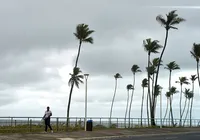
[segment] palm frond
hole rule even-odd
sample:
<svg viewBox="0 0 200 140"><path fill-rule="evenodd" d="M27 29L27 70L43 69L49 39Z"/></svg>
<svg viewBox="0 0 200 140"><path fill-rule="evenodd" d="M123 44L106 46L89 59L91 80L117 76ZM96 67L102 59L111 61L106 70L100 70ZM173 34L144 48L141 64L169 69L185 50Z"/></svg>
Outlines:
<svg viewBox="0 0 200 140"><path fill-rule="evenodd" d="M148 87L148 79L146 78L145 77L142 81L142 85L141 85L144 89L144 87Z"/></svg>
<svg viewBox="0 0 200 140"><path fill-rule="evenodd" d="M93 44L93 39L94 38L90 37L88 38L87 38L83 40L82 41L86 43L90 43Z"/></svg>
<svg viewBox="0 0 200 140"><path fill-rule="evenodd" d="M191 80L193 83L198 77L195 75L191 75L190 81Z"/></svg>
<svg viewBox="0 0 200 140"><path fill-rule="evenodd" d="M156 18L157 21L167 29L165 30L174 29L178 29L178 28L174 26L180 24L180 23L185 21L185 19L177 16L179 15L175 12L178 10L173 10L171 11L167 14L166 15L166 20L162 15L158 15Z"/></svg>
<svg viewBox="0 0 200 140"><path fill-rule="evenodd" d="M74 33L75 37L79 40L87 43L91 43L92 44L93 43L93 39L90 35L94 32L96 32L94 30L90 30L88 25L86 24L85 24L81 23L83 24L78 24L76 28L76 32Z"/></svg>
<svg viewBox="0 0 200 140"><path fill-rule="evenodd" d="M120 78L122 78L122 76L118 73L117 72L114 76L115 79Z"/></svg>
<svg viewBox="0 0 200 140"><path fill-rule="evenodd" d="M175 63L177 62L173 61L167 64L166 65L165 69L168 69L170 71L180 69L179 65Z"/></svg>
<svg viewBox="0 0 200 140"><path fill-rule="evenodd" d="M159 53L158 50L163 47L159 44L158 45L159 41L157 40L155 40L151 41L151 38L147 38L149 39L143 40L143 42L144 50L150 54L151 53Z"/></svg>
<svg viewBox="0 0 200 140"><path fill-rule="evenodd" d="M75 84L76 87L79 88L79 84L84 82L81 80L85 77L80 73L82 72L79 67L74 67L73 72L73 74L70 73L71 77L68 82L68 85L71 86L73 84Z"/></svg>
<svg viewBox="0 0 200 140"><path fill-rule="evenodd" d="M138 72L141 72L140 67L137 65L133 65L131 68L132 73L134 74Z"/></svg>
<svg viewBox="0 0 200 140"><path fill-rule="evenodd" d="M129 90L133 89L133 85L132 84L128 84L126 88L128 90Z"/></svg>
<svg viewBox="0 0 200 140"><path fill-rule="evenodd" d="M158 15L156 18L156 19L162 26L166 26L166 20L162 15Z"/></svg>

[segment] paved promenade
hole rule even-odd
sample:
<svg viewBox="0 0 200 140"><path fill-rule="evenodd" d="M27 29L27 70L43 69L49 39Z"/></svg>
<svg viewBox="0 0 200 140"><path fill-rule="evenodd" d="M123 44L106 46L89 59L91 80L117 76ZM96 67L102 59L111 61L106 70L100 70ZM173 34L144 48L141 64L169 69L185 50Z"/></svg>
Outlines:
<svg viewBox="0 0 200 140"><path fill-rule="evenodd" d="M81 140L97 139L95 140L101 139L105 140L107 139L120 140L118 139L124 140L128 140L133 138L133 136L135 140L145 140L145 138L148 138L148 140L152 140L150 138L156 137L159 138L163 138L165 134L165 136L170 136L171 139L175 138L180 135L186 135L195 134L196 137L199 136L200 128L161 128L163 129L157 128L153 129L147 128L140 128L135 129L129 129L131 130L125 129L109 129L105 130L87 131L89 132L81 131L70 132L56 133L51 133L43 134L45 133L29 134L31 133L23 134L1 134L0 136L0 140L49 140L72 140L77 139Z"/></svg>

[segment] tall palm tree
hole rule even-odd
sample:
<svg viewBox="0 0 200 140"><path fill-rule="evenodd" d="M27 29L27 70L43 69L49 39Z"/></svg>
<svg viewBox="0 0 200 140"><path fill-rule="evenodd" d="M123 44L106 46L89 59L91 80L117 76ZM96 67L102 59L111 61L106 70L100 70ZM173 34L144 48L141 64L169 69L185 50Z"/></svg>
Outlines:
<svg viewBox="0 0 200 140"><path fill-rule="evenodd" d="M158 40L153 40L152 42L151 38L149 38L143 41L144 50L148 53L148 66L147 66L149 69L150 65L150 59L151 53L159 53L158 50L163 47L160 45ZM148 85L148 97L147 101L149 98L150 106L150 111L151 113L152 111L152 101L151 97L152 98L150 94L150 73L148 73L148 82L149 80ZM154 123L156 122L154 121L153 123L151 120L151 124ZM152 116L152 112L151 114L151 118L155 116Z"/></svg>
<svg viewBox="0 0 200 140"><path fill-rule="evenodd" d="M112 111L114 102L117 89L117 81L120 77L121 78L123 77L118 73L117 72L114 76L115 80L115 86L114 93L111 105L110 116L110 125L111 127L111 123Z"/></svg>
<svg viewBox="0 0 200 140"><path fill-rule="evenodd" d="M72 87L70 91L69 98L68 106L67 113L67 119L66 130L68 130L69 119L69 115L71 100L72 94L74 83L76 87L79 88L79 84L84 82L81 80L85 77L81 74L83 72L79 69L81 68L75 67L74 67L72 75L70 72L71 79L70 77L68 84L68 85Z"/></svg>
<svg viewBox="0 0 200 140"><path fill-rule="evenodd" d="M176 70L180 69L179 65L175 63L177 62L173 61L167 64L166 65L165 69L169 70L169 90L171 87L171 75L173 70Z"/></svg>
<svg viewBox="0 0 200 140"><path fill-rule="evenodd" d="M200 88L200 83L199 70L199 66L200 52L200 44L197 44L193 43L193 47L191 52L190 50L190 52L193 58L194 57L196 59L197 65L196 63L197 70L197 74L199 86Z"/></svg>
<svg viewBox="0 0 200 140"><path fill-rule="evenodd" d="M166 63L166 67L163 67L168 70L169 70L169 90L171 87L171 75L173 70L177 70L180 69L179 65L175 63L177 62L173 61L171 62L167 64ZM166 111L164 116L164 120L165 120L168 110L168 106L169 98L167 98L167 104Z"/></svg>
<svg viewBox="0 0 200 140"><path fill-rule="evenodd" d="M131 70L133 74L133 88L130 100L129 113L129 123L128 127L130 128L130 119L131 113L131 109L133 98L133 96L135 88L135 74L139 72L141 72L140 67L137 65L133 65L131 68Z"/></svg>
<svg viewBox="0 0 200 140"><path fill-rule="evenodd" d="M142 98L141 111L141 127L142 125L142 120L143 114L143 110L144 96L144 88L147 87L148 87L148 82L147 78L145 78L142 80L142 84L141 85L143 89ZM148 105L147 108L148 110Z"/></svg>
<svg viewBox="0 0 200 140"><path fill-rule="evenodd" d="M170 108L170 112L171 116L172 125L175 126L173 118L173 114L172 105L172 96L178 92L176 89L176 87L172 86L166 94L167 97L169 97Z"/></svg>
<svg viewBox="0 0 200 140"><path fill-rule="evenodd" d="M189 112L191 99L193 98L193 93L194 92L190 91L190 89L185 89L184 95L185 93L186 102L188 99L188 105L185 117L183 124L183 127L185 123ZM183 110L183 113L182 114L185 112ZM186 103L185 104L186 106ZM184 115L182 115L182 116L183 116Z"/></svg>
<svg viewBox="0 0 200 140"><path fill-rule="evenodd" d="M76 27L76 32L74 33L75 37L79 40L79 44L77 58L76 56L75 67L74 66L75 70L78 64L79 56L80 56L81 46L83 42L86 43L94 44L93 43L93 37L92 39L91 35L94 31L95 30L90 30L88 25L86 24L85 24L81 23L83 24L78 24ZM69 119L70 106L71 100L71 95L69 97L68 103L67 114L67 122L66 127L68 131ZM72 94L74 85L74 83L73 81L71 85L70 94L71 94Z"/></svg>
<svg viewBox="0 0 200 140"><path fill-rule="evenodd" d="M88 25L86 24L85 24L81 23L83 24L78 24L76 28L76 32L74 33L75 37L79 40L79 44L77 58L76 57L75 67L77 67L79 56L80 56L81 46L83 42L85 43L89 43L93 44L93 37L92 39L91 35L94 31L95 30L90 30Z"/></svg>
<svg viewBox="0 0 200 140"><path fill-rule="evenodd" d="M125 129L126 127L126 120L128 108L129 98L129 91L132 90L133 90L133 85L132 84L128 84L126 88L127 90L127 102L125 114Z"/></svg>
<svg viewBox="0 0 200 140"><path fill-rule="evenodd" d="M166 31L165 40L164 45L162 51L160 55L159 63L161 63L162 58L166 48L168 39L168 34L170 29L177 29L179 28L175 27L177 25L186 20L178 16L179 15L175 12L178 10L172 10L174 11L170 11L167 15L166 13L166 17L165 19L162 15L158 15L156 18L157 21L162 25L163 25ZM157 85L159 72L160 66L161 65L158 65L157 72L156 71L155 85ZM153 98L153 107L155 103L155 95ZM153 87L156 88L156 87L157 86ZM155 89L154 90L155 92Z"/></svg>
<svg viewBox="0 0 200 140"><path fill-rule="evenodd" d="M180 124L179 124L181 127L182 123L182 107L181 109L182 105L182 92L183 94L182 88L183 84L184 84L188 85L189 83L187 78L185 77L179 77L179 81L176 81L176 83L179 83L181 88L180 97L179 105L180 107Z"/></svg>
<svg viewBox="0 0 200 140"><path fill-rule="evenodd" d="M191 79L192 83L192 90L193 96L191 100L190 113L190 128L192 125L192 109L193 105L194 93L194 83L197 78L197 76L195 75L191 75L190 81Z"/></svg>

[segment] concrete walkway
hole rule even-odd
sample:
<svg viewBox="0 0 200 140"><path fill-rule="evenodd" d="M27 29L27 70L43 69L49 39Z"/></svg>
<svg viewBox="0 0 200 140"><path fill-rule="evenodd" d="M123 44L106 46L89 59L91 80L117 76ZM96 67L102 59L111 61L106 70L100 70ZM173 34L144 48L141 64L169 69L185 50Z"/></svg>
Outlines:
<svg viewBox="0 0 200 140"><path fill-rule="evenodd" d="M136 129L108 129L102 130L90 131L84 132L86 131L65 132L61 133L56 133L56 132L52 134L51 133L43 134L45 133L29 134L31 133L25 134L1 134L0 136L0 140L44 140L72 140L77 139L81 140L98 139L106 139L110 137L121 137L135 135L161 135L170 133L189 133L200 132L200 128L161 128L163 129L156 128L152 129L148 128L138 128Z"/></svg>

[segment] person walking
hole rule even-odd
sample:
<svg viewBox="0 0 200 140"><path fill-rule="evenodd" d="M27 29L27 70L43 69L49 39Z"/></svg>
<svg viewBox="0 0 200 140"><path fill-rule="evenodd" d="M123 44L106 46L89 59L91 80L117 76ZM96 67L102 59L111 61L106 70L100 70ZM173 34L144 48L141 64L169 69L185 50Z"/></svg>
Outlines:
<svg viewBox="0 0 200 140"><path fill-rule="evenodd" d="M45 122L45 131L46 133L49 126L50 129L52 134L53 132L53 130L50 124L50 117L52 116L52 112L50 111L50 107L48 106L46 111L45 112L44 116L43 117L43 118Z"/></svg>

